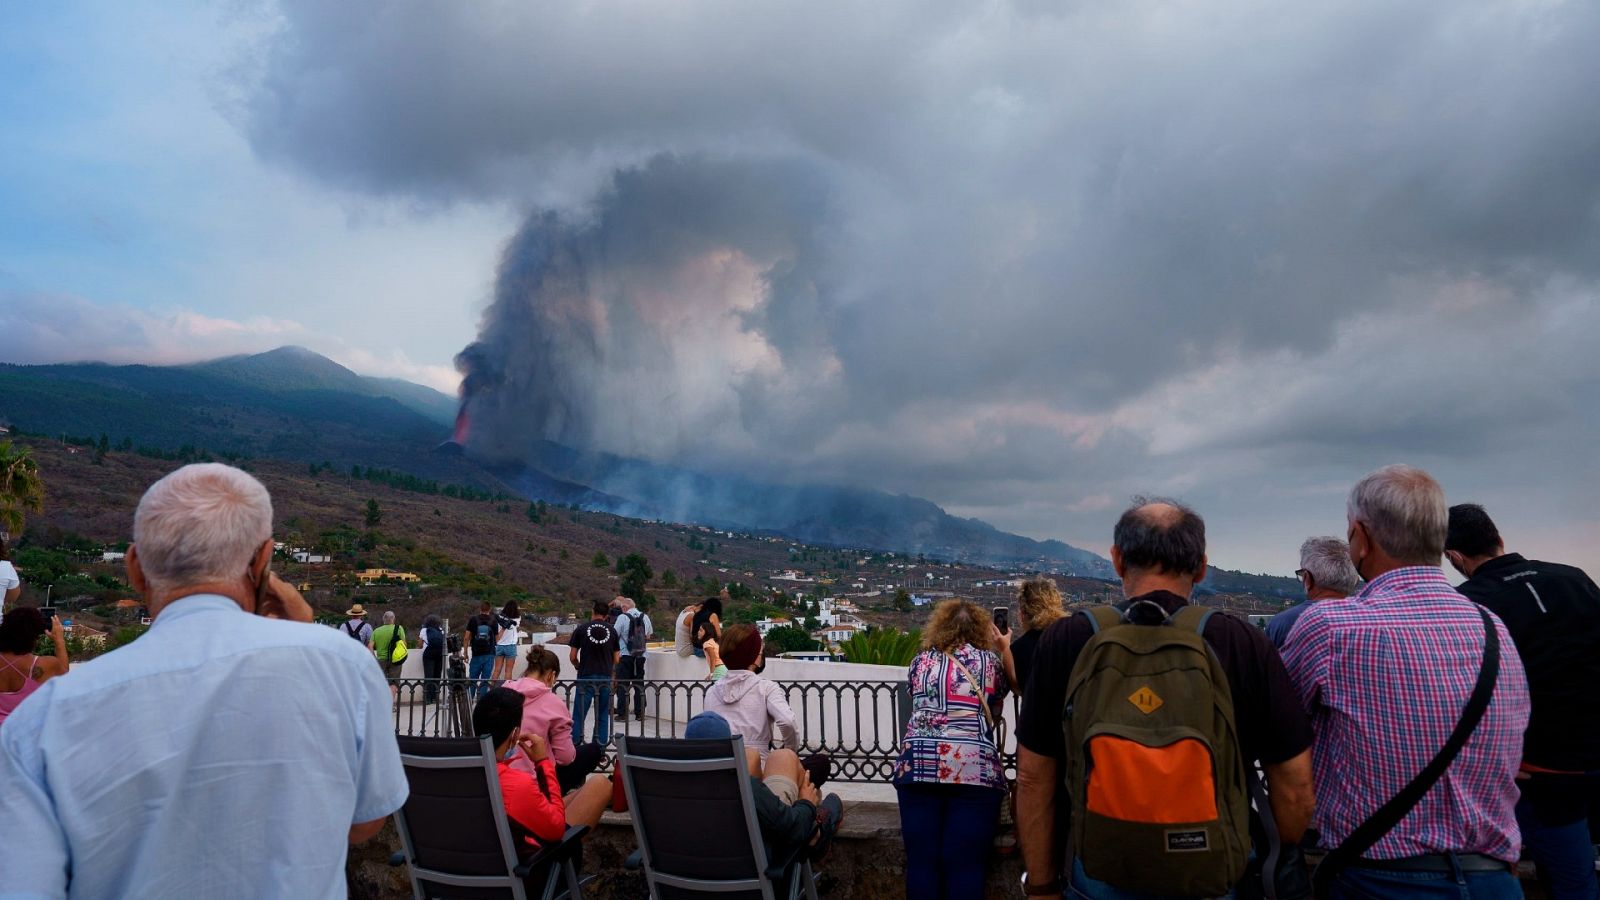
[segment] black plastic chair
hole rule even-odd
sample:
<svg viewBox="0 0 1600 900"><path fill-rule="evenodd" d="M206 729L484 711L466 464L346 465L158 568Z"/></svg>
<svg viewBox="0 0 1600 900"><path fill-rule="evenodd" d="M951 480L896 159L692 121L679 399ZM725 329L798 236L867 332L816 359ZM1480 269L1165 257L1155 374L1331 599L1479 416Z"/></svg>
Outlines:
<svg viewBox="0 0 1600 900"><path fill-rule="evenodd" d="M784 850L780 858L770 860L759 830L742 739L686 740L618 735L618 758L639 847L626 863L629 869L643 868L652 899L657 900L712 896L723 900L817 900L816 887L805 844Z"/></svg>
<svg viewBox="0 0 1600 900"><path fill-rule="evenodd" d="M488 737L456 738L397 736L410 790L408 799L395 816L403 850L390 859L392 865L408 864L415 897L419 900L528 900L527 885L541 885L540 900L582 900L582 883L576 867L586 826L569 828L559 843L545 846L529 859L519 861L512 829L504 809L493 748Z"/></svg>

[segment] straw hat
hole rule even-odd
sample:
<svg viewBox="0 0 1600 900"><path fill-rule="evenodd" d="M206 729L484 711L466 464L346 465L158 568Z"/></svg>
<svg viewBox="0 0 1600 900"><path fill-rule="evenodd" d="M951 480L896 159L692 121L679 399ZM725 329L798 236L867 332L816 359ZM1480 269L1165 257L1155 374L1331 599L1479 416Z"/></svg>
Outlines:
<svg viewBox="0 0 1600 900"><path fill-rule="evenodd" d="M366 614L363 605L358 603L346 611L346 615L352 618L363 618Z"/></svg>

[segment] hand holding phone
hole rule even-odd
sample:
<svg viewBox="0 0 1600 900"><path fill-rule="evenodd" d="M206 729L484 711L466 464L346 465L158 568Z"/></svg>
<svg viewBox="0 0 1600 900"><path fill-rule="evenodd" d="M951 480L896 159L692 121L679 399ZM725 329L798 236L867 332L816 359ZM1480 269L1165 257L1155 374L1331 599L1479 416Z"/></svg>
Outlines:
<svg viewBox="0 0 1600 900"><path fill-rule="evenodd" d="M992 617L995 627L1003 634L1009 634L1009 608L1004 606L998 606L992 608Z"/></svg>
<svg viewBox="0 0 1600 900"><path fill-rule="evenodd" d="M301 594L291 585L285 582L269 569L265 571L256 588L256 614L271 618L278 618L302 622L311 622L314 617L313 611Z"/></svg>

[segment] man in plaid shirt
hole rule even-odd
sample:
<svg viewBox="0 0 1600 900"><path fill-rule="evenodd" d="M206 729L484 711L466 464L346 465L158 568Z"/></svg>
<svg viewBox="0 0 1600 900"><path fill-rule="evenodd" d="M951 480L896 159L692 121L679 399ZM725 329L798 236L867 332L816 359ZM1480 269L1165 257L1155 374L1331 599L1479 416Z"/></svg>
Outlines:
<svg viewBox="0 0 1600 900"><path fill-rule="evenodd" d="M1407 466L1390 466L1366 476L1352 490L1347 505L1349 553L1367 586L1352 598L1320 601L1302 614L1283 659L1314 724L1315 824L1325 848L1335 847L1420 772L1447 741L1471 695L1483 659L1485 634L1478 608L1452 588L1440 568L1448 523L1443 490L1426 472ZM1334 897L1383 897L1522 898L1522 891L1511 870L1519 856L1520 836L1514 810L1519 795L1515 781L1531 705L1524 670L1508 633L1496 617L1501 656L1498 678L1487 712L1451 766L1418 804L1333 884Z"/></svg>

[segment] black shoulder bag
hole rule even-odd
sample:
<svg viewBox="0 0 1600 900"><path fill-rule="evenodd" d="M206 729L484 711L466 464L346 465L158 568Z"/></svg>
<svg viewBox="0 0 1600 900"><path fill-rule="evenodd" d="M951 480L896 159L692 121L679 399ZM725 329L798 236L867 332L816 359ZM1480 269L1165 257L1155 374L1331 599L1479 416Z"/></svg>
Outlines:
<svg viewBox="0 0 1600 900"><path fill-rule="evenodd" d="M1499 672L1500 644L1498 632L1487 611L1480 606L1479 611L1486 634L1483 658L1474 689L1454 730L1444 745L1422 771L1391 799L1360 824L1339 846L1328 853L1313 872L1312 879L1315 896L1320 900L1330 897L1331 884L1340 871L1355 862L1404 818L1443 775L1481 721L1490 703Z"/></svg>

